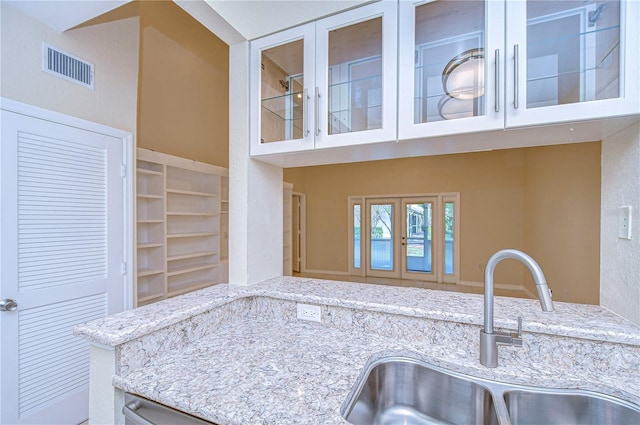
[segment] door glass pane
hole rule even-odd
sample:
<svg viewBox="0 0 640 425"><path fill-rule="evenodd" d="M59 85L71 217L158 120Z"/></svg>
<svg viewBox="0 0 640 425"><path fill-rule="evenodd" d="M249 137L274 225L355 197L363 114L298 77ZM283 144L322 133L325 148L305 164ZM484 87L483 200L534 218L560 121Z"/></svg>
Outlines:
<svg viewBox="0 0 640 425"><path fill-rule="evenodd" d="M353 257L354 261L353 268L361 268L361 236L360 238L361 232L361 206L358 204L354 205L353 214Z"/></svg>
<svg viewBox="0 0 640 425"><path fill-rule="evenodd" d="M336 134L382 128L382 18L376 18L368 21L329 31L329 65L328 134Z"/></svg>
<svg viewBox="0 0 640 425"><path fill-rule="evenodd" d="M484 115L485 107L484 94L485 66L485 1L476 1L443 0L418 6L415 11L415 57L414 90L414 124Z"/></svg>
<svg viewBox="0 0 640 425"><path fill-rule="evenodd" d="M445 244L444 263L444 274L454 274L454 224L454 202L445 202L444 209L444 240Z"/></svg>
<svg viewBox="0 0 640 425"><path fill-rule="evenodd" d="M370 206L370 224L371 228L370 241L370 258L371 264L370 268L373 270L394 270L393 243L393 223L394 217L393 204L379 204Z"/></svg>
<svg viewBox="0 0 640 425"><path fill-rule="evenodd" d="M527 5L527 107L532 108L597 100L620 97L620 73L620 1L554 1L528 0Z"/></svg>
<svg viewBox="0 0 640 425"><path fill-rule="evenodd" d="M264 50L261 59L262 64L261 79L261 143L298 139L302 138L304 109L303 94L303 56L304 40L298 40L293 42Z"/></svg>
<svg viewBox="0 0 640 425"><path fill-rule="evenodd" d="M421 272L432 273L432 239L433 207L432 203L413 203L411 204L406 204L406 267L408 272Z"/></svg>

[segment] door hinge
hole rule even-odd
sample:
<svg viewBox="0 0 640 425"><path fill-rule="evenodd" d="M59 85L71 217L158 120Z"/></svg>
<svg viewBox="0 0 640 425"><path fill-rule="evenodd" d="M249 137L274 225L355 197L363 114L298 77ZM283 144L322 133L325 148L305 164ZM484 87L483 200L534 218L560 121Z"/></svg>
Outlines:
<svg viewBox="0 0 640 425"><path fill-rule="evenodd" d="M126 165L122 164L121 167L120 172L121 170L121 177L125 178L127 174L126 171Z"/></svg>
<svg viewBox="0 0 640 425"><path fill-rule="evenodd" d="M126 262L122 262L121 265L121 273L123 276L126 275L127 271L127 264Z"/></svg>

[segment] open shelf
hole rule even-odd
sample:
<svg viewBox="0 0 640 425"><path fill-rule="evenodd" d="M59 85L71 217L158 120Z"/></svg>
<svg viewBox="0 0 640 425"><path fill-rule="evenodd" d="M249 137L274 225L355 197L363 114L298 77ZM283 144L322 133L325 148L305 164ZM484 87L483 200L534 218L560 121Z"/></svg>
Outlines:
<svg viewBox="0 0 640 425"><path fill-rule="evenodd" d="M168 239L173 238L186 238L203 237L212 236L216 236L219 234L215 233L211 232L212 233L193 233L173 234L168 234L167 237Z"/></svg>
<svg viewBox="0 0 640 425"><path fill-rule="evenodd" d="M211 197L217 197L217 195L216 194L201 192L188 191L184 190L167 189L167 193L179 194L192 196Z"/></svg>
<svg viewBox="0 0 640 425"><path fill-rule="evenodd" d="M217 282L206 280L199 282L192 282L189 286L181 287L177 287L173 290L168 292L168 297L171 297L181 295L190 292L217 284Z"/></svg>
<svg viewBox="0 0 640 425"><path fill-rule="evenodd" d="M159 269L138 268L137 272L137 276L140 277L150 276L152 275L163 274L164 272L164 268L160 269Z"/></svg>
<svg viewBox="0 0 640 425"><path fill-rule="evenodd" d="M194 252L186 254L168 257L167 260L168 262L172 261L181 260L200 257L216 255L219 254L215 251L206 251L202 252Z"/></svg>

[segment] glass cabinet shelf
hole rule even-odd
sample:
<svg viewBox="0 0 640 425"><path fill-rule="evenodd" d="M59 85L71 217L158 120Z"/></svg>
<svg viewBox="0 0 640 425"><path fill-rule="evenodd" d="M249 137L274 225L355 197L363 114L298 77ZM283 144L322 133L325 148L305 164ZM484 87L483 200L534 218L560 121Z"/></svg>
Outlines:
<svg viewBox="0 0 640 425"><path fill-rule="evenodd" d="M526 61L526 108L532 108L579 103L605 99L618 98L620 94L620 2L606 0L590 3L559 2L553 5L537 1L527 1Z"/></svg>
<svg viewBox="0 0 640 425"><path fill-rule="evenodd" d="M329 88L340 87L350 87L351 84L362 83L366 85L377 86L381 85L382 78L382 74L375 75L353 79L345 81L333 82L329 82Z"/></svg>

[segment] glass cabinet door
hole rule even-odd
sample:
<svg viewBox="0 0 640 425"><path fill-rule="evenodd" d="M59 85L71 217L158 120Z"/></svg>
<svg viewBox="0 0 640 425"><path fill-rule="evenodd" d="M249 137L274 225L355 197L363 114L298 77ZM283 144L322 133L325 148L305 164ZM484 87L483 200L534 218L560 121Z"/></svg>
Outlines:
<svg viewBox="0 0 640 425"><path fill-rule="evenodd" d="M312 111L311 94L314 82L313 56L314 42L314 24L310 24L252 42L251 49L251 126L252 154L263 154L310 149L314 146L311 128Z"/></svg>
<svg viewBox="0 0 640 425"><path fill-rule="evenodd" d="M269 143L303 138L303 121L305 102L303 102L304 87L303 56L304 40L301 39L282 45L263 50L261 57L261 137L261 143Z"/></svg>
<svg viewBox="0 0 640 425"><path fill-rule="evenodd" d="M526 75L526 108L531 108L615 98L619 97L620 91L620 4L617 0L594 2L555 2L527 1L527 38Z"/></svg>
<svg viewBox="0 0 640 425"><path fill-rule="evenodd" d="M328 116L326 130L329 135L339 134L381 128L382 94L382 18L378 17L346 27L329 31L328 94Z"/></svg>
<svg viewBox="0 0 640 425"><path fill-rule="evenodd" d="M635 113L638 113L637 67L632 72L634 83L627 78L625 87L625 62L638 60L637 40L627 38L633 30L629 25L628 14L636 10L636 16L632 26L638 27L637 2L622 2L618 0L590 0L562 1L526 0L507 5L508 48L512 49L508 74L510 79L508 101L513 111L507 118L508 124L523 124L539 122L549 122L620 115L625 115L624 99L635 98ZM628 43L635 44L635 52L628 50ZM628 112L633 113L633 105ZM635 91L630 91L635 84Z"/></svg>
<svg viewBox="0 0 640 425"><path fill-rule="evenodd" d="M400 139L423 136L428 127L429 135L466 132L501 127L503 122L500 112L501 108L498 83L500 78L500 50L503 34L503 6L497 2L488 2L473 0L441 0L424 2L400 1L400 48L399 105Z"/></svg>
<svg viewBox="0 0 640 425"><path fill-rule="evenodd" d="M331 147L390 140L395 140L396 76L397 4L392 1L382 1L318 21L316 25L316 68L317 90L315 94L318 107L316 129L316 147Z"/></svg>

